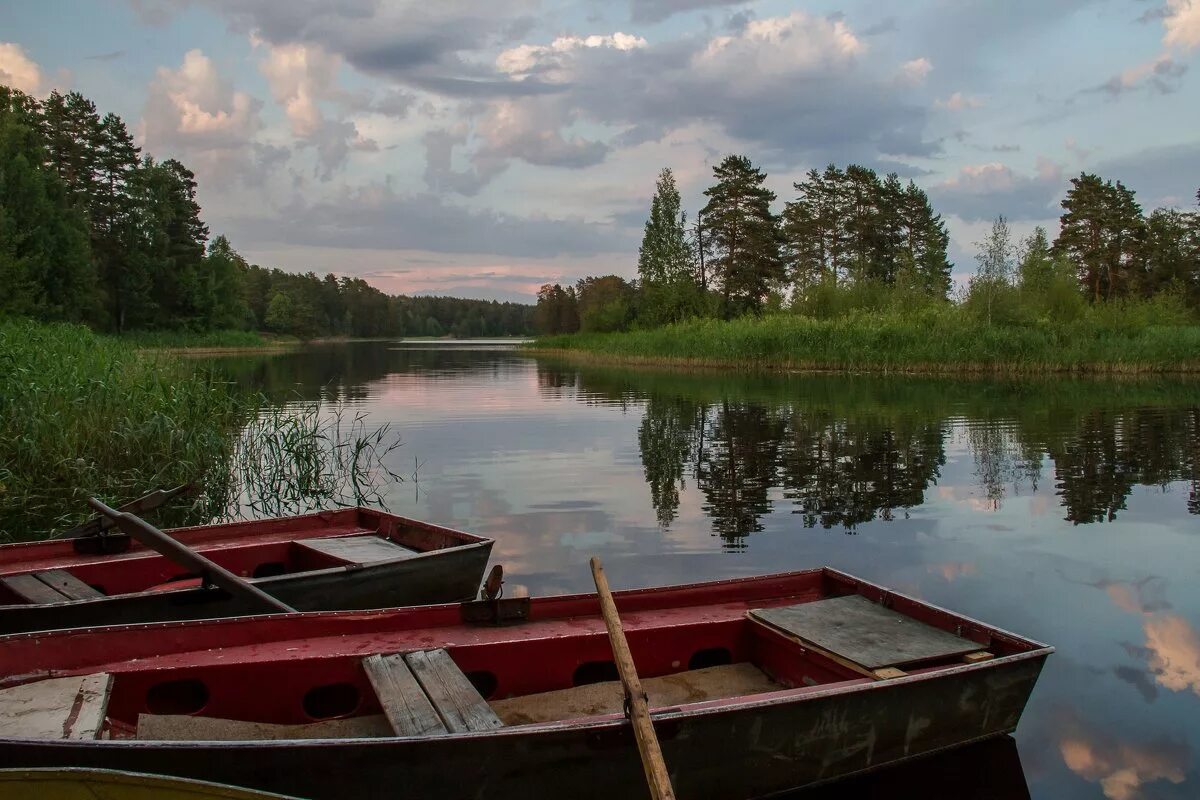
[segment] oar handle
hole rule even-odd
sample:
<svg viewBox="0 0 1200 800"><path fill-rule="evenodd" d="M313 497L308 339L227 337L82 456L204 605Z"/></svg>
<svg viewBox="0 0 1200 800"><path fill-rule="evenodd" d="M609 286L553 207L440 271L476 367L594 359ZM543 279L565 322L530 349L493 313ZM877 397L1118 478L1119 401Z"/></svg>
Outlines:
<svg viewBox="0 0 1200 800"><path fill-rule="evenodd" d="M87 502L96 511L112 520L123 532L176 563L193 571L204 574L212 583L229 592L275 612L291 613L296 610L257 587L188 547L149 523L134 515L114 509L94 498L89 498Z"/></svg>
<svg viewBox="0 0 1200 800"><path fill-rule="evenodd" d="M653 800L674 800L674 793L658 739L653 727L646 694L641 684L601 562L598 557L591 557L590 564L612 650L625 695L627 714L632 724L646 778Z"/></svg>

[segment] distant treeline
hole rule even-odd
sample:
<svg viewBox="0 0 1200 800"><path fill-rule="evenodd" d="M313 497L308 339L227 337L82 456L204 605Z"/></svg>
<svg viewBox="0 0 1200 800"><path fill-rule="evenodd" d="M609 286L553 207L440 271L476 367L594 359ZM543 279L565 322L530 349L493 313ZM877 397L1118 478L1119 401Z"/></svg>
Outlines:
<svg viewBox="0 0 1200 800"><path fill-rule="evenodd" d="M306 338L331 335L370 336L419 335L435 336L524 335L532 330L533 306L451 298L388 296L359 279L293 274L248 264L222 235L209 242L209 230L200 217L194 173L176 159L158 161L140 152L121 117L111 113L101 116L92 102L78 93L52 93L43 101L0 85L0 300L0 312L40 319L85 322L98 329L117 332L136 330L267 330Z"/></svg>
<svg viewBox="0 0 1200 800"><path fill-rule="evenodd" d="M660 172L638 259L638 278L632 282L615 275L582 278L575 286L545 285L538 294L537 328L541 333L600 332L654 327L691 318L716 317L727 319L783 310L822 318L884 306L907 308L956 300L991 324L1059 316L1078 301L1095 304L1165 298L1194 312L1200 307L1200 212L1161 208L1146 215L1128 186L1085 173L1074 179L1063 201L1060 233L1052 243L1042 227L1022 242L1015 242L1002 215L978 247L978 269L967 290L952 299L946 226L920 187L857 165L813 170L794 186L797 194L778 215L771 210L777 196L764 186L766 175L744 156L730 155L714 168L715 184L705 191L708 202L689 225L670 168Z"/></svg>

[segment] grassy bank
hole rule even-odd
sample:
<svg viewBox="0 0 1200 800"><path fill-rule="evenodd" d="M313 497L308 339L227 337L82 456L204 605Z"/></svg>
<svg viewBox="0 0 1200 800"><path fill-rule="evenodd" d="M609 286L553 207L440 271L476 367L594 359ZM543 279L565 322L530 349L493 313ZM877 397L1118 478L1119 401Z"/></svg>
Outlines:
<svg viewBox="0 0 1200 800"><path fill-rule="evenodd" d="M140 352L134 344L96 335L82 326L38 323L25 320L0 320L0 531L21 539L75 523L87 514L85 500L89 495L126 499L158 487L173 486L203 477L231 450L230 434L244 418L250 404L229 387L164 355Z"/></svg>
<svg viewBox="0 0 1200 800"><path fill-rule="evenodd" d="M853 313L830 320L785 314L725 321L704 319L648 330L607 334L580 334L540 338L531 345L531 350L602 362L724 367L745 369L820 370L931 373L1200 373L1200 325L1156 325L1108 314L1105 319L1081 318L1065 324L1043 320L1021 325L988 325L954 306L920 309L911 313L891 312Z"/></svg>
<svg viewBox="0 0 1200 800"><path fill-rule="evenodd" d="M120 341L145 349L168 350L245 350L287 347L299 344L299 339L252 331L230 330L220 330L205 332L170 331L139 331L126 333L116 337Z"/></svg>
<svg viewBox="0 0 1200 800"><path fill-rule="evenodd" d="M95 334L83 326L0 318L0 541L43 538L87 519L86 497L98 496L116 505L158 489L194 482L199 491L173 508L156 510L152 519L161 526L196 524L219 519L290 514L329 505L382 504L382 484L401 479L385 467L383 459L400 444L388 426L374 427L361 415L315 402L278 404L162 351L142 349L133 342Z"/></svg>

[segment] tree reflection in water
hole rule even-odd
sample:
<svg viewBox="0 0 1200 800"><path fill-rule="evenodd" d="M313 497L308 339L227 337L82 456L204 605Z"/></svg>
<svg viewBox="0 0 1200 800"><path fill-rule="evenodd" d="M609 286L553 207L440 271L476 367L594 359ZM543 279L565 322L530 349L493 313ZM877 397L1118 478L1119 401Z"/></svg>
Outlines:
<svg viewBox="0 0 1200 800"><path fill-rule="evenodd" d="M586 402L645 403L637 441L658 524L668 529L679 514L680 493L690 480L703 497L714 531L734 547L741 547L745 536L761 530L774 500L789 501L805 527L840 528L851 534L866 521L891 519L921 504L947 464L947 448L964 447L970 452L979 501L995 510L1009 497L1036 490L1050 465L1064 517L1077 525L1115 519L1135 485L1162 486L1179 481L1189 482L1188 511L1200 514L1200 414L1187 383L1058 381L1016 383L903 378L804 376L765 378L718 374L650 373L543 365L538 370L540 387L573 387Z"/></svg>

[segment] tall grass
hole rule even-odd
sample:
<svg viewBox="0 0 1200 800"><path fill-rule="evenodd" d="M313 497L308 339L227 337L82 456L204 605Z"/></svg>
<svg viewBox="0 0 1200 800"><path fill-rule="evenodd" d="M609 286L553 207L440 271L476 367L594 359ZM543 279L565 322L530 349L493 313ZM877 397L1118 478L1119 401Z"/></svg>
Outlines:
<svg viewBox="0 0 1200 800"><path fill-rule="evenodd" d="M0 318L0 539L37 539L77 524L88 516L85 498L94 495L118 504L157 489L194 481L200 488L183 506L155 512L158 524L195 524L221 519L382 500L381 483L400 478L384 468L382 458L399 444L387 427L372 431L359 415L347 421L344 409L323 409L319 404L277 406L170 355L143 351L128 342L96 335L80 326Z"/></svg>
<svg viewBox="0 0 1200 800"><path fill-rule="evenodd" d="M533 349L585 356L594 360L760 368L936 372L1047 373L1200 372L1200 325L1186 324L1176 316L1165 315L1148 304L1086 308L1068 318L1027 315L1014 322L986 323L965 304L925 303L902 309L894 307L851 309L829 319L789 313L724 321L701 319L660 328L620 334L581 334L537 339Z"/></svg>

